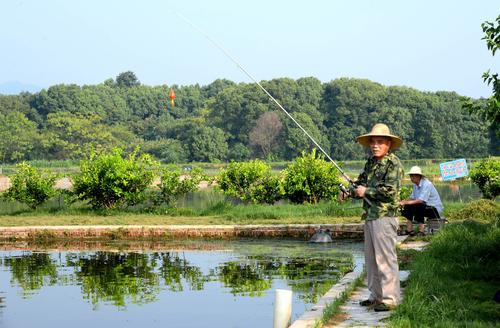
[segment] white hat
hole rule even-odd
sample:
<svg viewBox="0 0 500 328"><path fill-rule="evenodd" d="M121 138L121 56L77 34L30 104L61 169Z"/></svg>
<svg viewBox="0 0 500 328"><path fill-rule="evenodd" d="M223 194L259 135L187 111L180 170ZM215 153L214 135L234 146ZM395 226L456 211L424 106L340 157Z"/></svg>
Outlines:
<svg viewBox="0 0 500 328"><path fill-rule="evenodd" d="M370 138L374 136L383 136L391 138L392 142L391 143L391 150L396 149L400 147L403 142L401 138L391 134L388 126L382 123L379 123L374 125L370 133L359 136L356 138L359 143L368 149L370 146Z"/></svg>
<svg viewBox="0 0 500 328"><path fill-rule="evenodd" d="M423 176L421 168L418 166L414 166L412 167L411 167L409 172L406 174L413 175L418 175Z"/></svg>

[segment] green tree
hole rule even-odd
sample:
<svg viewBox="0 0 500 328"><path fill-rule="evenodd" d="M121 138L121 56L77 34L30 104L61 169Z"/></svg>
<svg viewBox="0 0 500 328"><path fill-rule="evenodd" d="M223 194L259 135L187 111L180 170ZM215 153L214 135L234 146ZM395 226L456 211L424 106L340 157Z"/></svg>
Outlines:
<svg viewBox="0 0 500 328"><path fill-rule="evenodd" d="M122 147L131 142L133 137L125 127L121 126L109 126L102 123L102 118L94 114L82 115L65 112L53 113L48 115L47 126L48 138L52 139L52 144L48 145L50 153L57 159L66 159L71 158L76 159L80 158L89 153L91 149L102 149L109 150L115 147Z"/></svg>
<svg viewBox="0 0 500 328"><path fill-rule="evenodd" d="M181 141L174 139L160 139L156 140L149 140L139 143L141 153L147 153L152 155L158 160L164 163L184 163L188 161L189 154L183 145Z"/></svg>
<svg viewBox="0 0 500 328"><path fill-rule="evenodd" d="M42 172L37 169L32 167L28 164L23 162L23 163L16 165L17 171L14 175L11 180L12 185L3 195L4 198L22 203L28 205L31 209L35 209L42 204L55 195L54 183L55 181L55 176L47 172Z"/></svg>
<svg viewBox="0 0 500 328"><path fill-rule="evenodd" d="M6 115L12 112L19 112L25 115L29 120L34 122L38 125L41 125L43 119L36 110L30 106L30 102L31 102L34 96L28 93L22 93L19 95L0 95L0 115Z"/></svg>
<svg viewBox="0 0 500 328"><path fill-rule="evenodd" d="M217 79L208 85L201 88L204 98L208 99L216 96L225 89L236 85L234 82L226 79Z"/></svg>
<svg viewBox="0 0 500 328"><path fill-rule="evenodd" d="M192 161L211 162L216 162L225 160L228 152L228 145L226 141L226 137L223 130L214 127L200 126L191 131L191 135L187 140L188 142L187 147L190 153L190 158Z"/></svg>
<svg viewBox="0 0 500 328"><path fill-rule="evenodd" d="M246 160L250 158L251 152L249 148L242 143L237 143L235 144L229 148L228 159L229 160L238 161L242 161Z"/></svg>
<svg viewBox="0 0 500 328"><path fill-rule="evenodd" d="M224 170L223 168L217 177L218 187L226 195L235 197L245 202L272 204L281 198L282 194L281 182L279 178L272 175L270 166L261 160L254 160L247 162L231 162Z"/></svg>
<svg viewBox="0 0 500 328"><path fill-rule="evenodd" d="M480 189L482 193L484 198L489 199L495 199L500 193L500 160L497 158L488 158L482 160L476 164L470 175L473 182L477 184Z"/></svg>
<svg viewBox="0 0 500 328"><path fill-rule="evenodd" d="M39 134L35 123L30 121L25 115L19 112L10 112L4 115L0 115L0 162L14 162L27 159L32 158L32 152L39 140Z"/></svg>
<svg viewBox="0 0 500 328"><path fill-rule="evenodd" d="M110 154L92 152L88 159L82 160L80 166L80 173L75 176L73 180L73 188L72 192L75 197L80 200L89 202L93 208L102 208L111 209L123 204L133 205L145 199L145 190L152 184L157 165L148 154L143 154L137 157L136 151L124 158L122 149L115 148Z"/></svg>
<svg viewBox="0 0 500 328"><path fill-rule="evenodd" d="M462 100L464 107L468 108L470 111L478 113L491 123L493 128L496 132L498 137L500 137L500 82L498 78L498 73L491 73L489 70L483 73L483 81L492 86L492 96L489 97L485 103L477 102L472 101L470 98L464 97ZM496 52L500 47L500 14L496 19L496 23L485 21L481 26L485 36L482 39L486 41L487 47L494 57Z"/></svg>
<svg viewBox="0 0 500 328"><path fill-rule="evenodd" d="M310 151L315 147L314 143L307 136L291 119L280 113L281 121L284 122L284 127L279 139L280 147L278 151L282 159L290 160L298 156L305 151ZM331 147L328 138L314 122L308 114L301 112L296 112L292 114L295 119L319 144L323 149L327 150Z"/></svg>
<svg viewBox="0 0 500 328"><path fill-rule="evenodd" d="M339 171L330 163L325 161L322 155L317 156L316 149L313 149L309 155L303 152L302 156L295 159L284 171L283 185L285 196L295 203L318 203L321 199L335 200L339 192L339 185L341 181L339 177Z"/></svg>
<svg viewBox="0 0 500 328"><path fill-rule="evenodd" d="M228 135L228 143L231 145L239 142L248 145L248 135L258 117L269 110L266 97L268 97L254 84L241 84L234 87L230 87L225 89L216 96L210 104L210 113L208 117L207 123L223 130Z"/></svg>
<svg viewBox="0 0 500 328"><path fill-rule="evenodd" d="M116 78L116 84L118 87L125 88L135 87L140 85L140 82L136 76L132 71L127 71L119 74Z"/></svg>

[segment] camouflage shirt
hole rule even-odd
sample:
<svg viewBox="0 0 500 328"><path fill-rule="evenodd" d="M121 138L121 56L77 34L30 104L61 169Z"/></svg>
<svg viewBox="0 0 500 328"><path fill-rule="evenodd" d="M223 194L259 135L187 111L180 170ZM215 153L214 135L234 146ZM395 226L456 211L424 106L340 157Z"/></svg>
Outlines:
<svg viewBox="0 0 500 328"><path fill-rule="evenodd" d="M365 211L363 215L363 219L372 220L387 216L392 217L398 216L399 202L400 198L399 195L401 187L401 182L404 174L402 165L399 159L396 155L389 153L379 161L374 156L370 157L365 165L363 172L359 176L355 184L367 187L365 193L365 197L372 203L371 207L367 202L363 202L363 207Z"/></svg>

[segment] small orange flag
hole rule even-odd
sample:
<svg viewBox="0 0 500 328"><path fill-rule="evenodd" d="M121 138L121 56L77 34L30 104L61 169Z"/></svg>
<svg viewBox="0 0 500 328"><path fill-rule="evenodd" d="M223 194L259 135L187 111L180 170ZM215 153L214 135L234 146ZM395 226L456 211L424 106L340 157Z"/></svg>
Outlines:
<svg viewBox="0 0 500 328"><path fill-rule="evenodd" d="M174 107L175 92L174 92L173 88L170 88L169 95L171 106Z"/></svg>

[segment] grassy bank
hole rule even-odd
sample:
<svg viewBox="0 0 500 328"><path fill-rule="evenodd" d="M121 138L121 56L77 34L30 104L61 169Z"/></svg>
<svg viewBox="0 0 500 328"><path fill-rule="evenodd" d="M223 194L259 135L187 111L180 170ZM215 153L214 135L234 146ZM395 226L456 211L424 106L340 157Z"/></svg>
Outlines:
<svg viewBox="0 0 500 328"><path fill-rule="evenodd" d="M123 225L130 224L134 225L143 224L152 225L163 224L202 225L225 224L311 224L334 223L360 223L361 206L356 203L339 204L329 203L323 203L315 205L294 205L290 204L272 205L234 205L226 201L217 201L213 203L208 203L204 206L194 207L160 208L152 210L140 208L121 210L95 211L82 206L60 207L47 206L34 211L24 208L0 215L0 226L60 225Z"/></svg>
<svg viewBox="0 0 500 328"><path fill-rule="evenodd" d="M440 233L433 238L429 246L422 252L416 255L409 267L411 274L408 281L403 302L396 310L390 319L390 326L395 327L497 327L500 320L500 303L493 301L494 294L500 290L500 238L499 213L494 217L490 217L490 223L484 223L469 220L463 222L450 224Z"/></svg>
<svg viewBox="0 0 500 328"><path fill-rule="evenodd" d="M235 224L298 224L359 223L362 210L360 201L350 201L340 204L329 202L324 202L314 205L299 205L284 203L272 205L242 204L231 200L219 193L208 191L199 191L180 201L176 207L160 207L152 208L145 205L122 209L108 210L93 210L85 203L65 204L63 197L56 197L39 208L32 210L20 203L0 200L0 226L58 225L108 225L145 224L149 225L170 224L194 225ZM464 208L465 203L445 203L446 215Z"/></svg>

